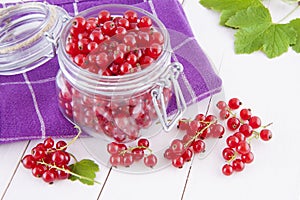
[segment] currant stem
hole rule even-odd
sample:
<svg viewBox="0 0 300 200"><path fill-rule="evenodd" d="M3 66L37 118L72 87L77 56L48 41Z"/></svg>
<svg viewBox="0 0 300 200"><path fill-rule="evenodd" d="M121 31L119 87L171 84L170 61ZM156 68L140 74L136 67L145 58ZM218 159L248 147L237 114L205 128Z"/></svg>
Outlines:
<svg viewBox="0 0 300 200"><path fill-rule="evenodd" d="M101 183L97 181L84 176L82 176L71 171L60 167L55 166L57 165L52 165L47 163L43 161L39 161L36 163L41 164L42 164L48 167L53 168L58 170L63 171L74 176L78 177L79 179L83 179L89 181L99 184L101 184Z"/></svg>
<svg viewBox="0 0 300 200"><path fill-rule="evenodd" d="M195 135L189 140L184 144L184 148L187 148L190 144L191 143L200 135L213 124L217 122L216 120L211 122L205 122L208 124L200 131L196 132L196 135Z"/></svg>
<svg viewBox="0 0 300 200"><path fill-rule="evenodd" d="M253 131L251 137L250 136L247 140L247 142L250 144L253 139L253 138L258 139L259 139L259 132L255 131Z"/></svg>
<svg viewBox="0 0 300 200"><path fill-rule="evenodd" d="M142 146L133 146L135 147L130 147L125 150L123 150L118 154L122 155L126 154L124 153L130 152L134 149L138 148L139 149L144 149L148 150L151 155L153 151L151 151L153 150L148 147Z"/></svg>
<svg viewBox="0 0 300 200"><path fill-rule="evenodd" d="M64 146L63 146L60 148L56 150L64 150L65 149L74 143L78 138L82 132L80 127L76 125L75 124L74 128L77 129L78 132L76 136L69 142Z"/></svg>
<svg viewBox="0 0 300 200"><path fill-rule="evenodd" d="M74 162L78 162L77 158L71 153L69 151L68 154L76 161Z"/></svg>
<svg viewBox="0 0 300 200"><path fill-rule="evenodd" d="M267 128L267 127L272 125L274 123L272 122L266 125L260 127L262 128Z"/></svg>
<svg viewBox="0 0 300 200"><path fill-rule="evenodd" d="M229 164L237 157L238 153L236 151L234 154L227 162Z"/></svg>

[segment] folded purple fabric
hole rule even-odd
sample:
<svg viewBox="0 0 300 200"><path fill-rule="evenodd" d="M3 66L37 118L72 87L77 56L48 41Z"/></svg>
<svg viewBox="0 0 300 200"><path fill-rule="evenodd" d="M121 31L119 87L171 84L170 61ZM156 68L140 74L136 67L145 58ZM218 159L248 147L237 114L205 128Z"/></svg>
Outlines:
<svg viewBox="0 0 300 200"><path fill-rule="evenodd" d="M59 68L57 58L54 58L45 64L31 71L22 74L10 76L0 76L0 144L10 142L23 140L44 138L49 136L56 137L71 137L75 135L75 130L72 124L63 117L58 108L55 84L55 77ZM57 5L62 7L70 13L70 15L74 15L74 10L78 9L79 12L91 7L101 4L115 3L122 4L131 4L147 10L160 19L168 29L170 34L172 48L174 52L172 59L181 62L184 67L184 71L179 77L179 82L185 99L188 105L195 103L221 90L221 80L216 74L211 64L195 39L180 3L176 0L148 0L91 0L87 1L81 0L48 0L48 3ZM171 101L170 106L171 108L175 106L175 101ZM5 5L0 3L0 8L10 6L7 4Z"/></svg>

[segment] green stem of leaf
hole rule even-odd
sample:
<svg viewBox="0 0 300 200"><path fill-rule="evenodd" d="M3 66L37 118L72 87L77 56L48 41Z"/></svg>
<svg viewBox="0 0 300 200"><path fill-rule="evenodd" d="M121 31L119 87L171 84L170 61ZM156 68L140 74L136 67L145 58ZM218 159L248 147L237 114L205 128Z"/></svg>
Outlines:
<svg viewBox="0 0 300 200"><path fill-rule="evenodd" d="M39 161L36 163L42 164L48 167L63 171L71 175L78 177L79 179L83 179L89 181L99 184L101 184L101 183L95 180L91 179L87 177L82 176L71 171L57 166L56 165L52 165L47 163L43 161Z"/></svg>

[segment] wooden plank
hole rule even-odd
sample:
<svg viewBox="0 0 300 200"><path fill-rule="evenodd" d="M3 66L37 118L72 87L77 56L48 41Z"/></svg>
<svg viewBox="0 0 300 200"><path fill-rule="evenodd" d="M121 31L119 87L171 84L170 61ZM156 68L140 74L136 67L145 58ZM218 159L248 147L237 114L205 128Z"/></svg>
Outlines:
<svg viewBox="0 0 300 200"><path fill-rule="evenodd" d="M0 147L0 158L1 162L0 167L0 197L3 195L10 183L10 182L14 175L15 171L19 164L19 162L24 151L25 150L28 143L27 141L23 142L19 142L6 144L1 144Z"/></svg>
<svg viewBox="0 0 300 200"><path fill-rule="evenodd" d="M51 185L48 184L42 181L42 179L33 177L30 170L26 169L21 165L20 165L17 170L11 183L5 194L3 199L22 199L52 199L56 198L61 199L95 199L97 198L109 171L109 168L104 167L99 164L100 170L97 174L96 180L102 184L96 184L92 186L88 186L83 184L78 181L69 181L71 180L58 181ZM79 141L78 141L68 147L68 151L75 155L78 160L85 159L85 158L94 160L90 155L85 149ZM27 155L33 147L39 142L42 142L38 140L36 141L32 141L26 150Z"/></svg>
<svg viewBox="0 0 300 200"><path fill-rule="evenodd" d="M120 169L113 169L110 173L105 186L100 195L99 199L121 199L128 196L131 200L146 199L180 199L184 191L186 182L192 162L186 163L183 168L179 169L172 166L170 161L163 158L163 154L166 148L168 148L172 140L176 138L182 138L183 134L176 134L169 136L174 132L170 132L153 138L149 138L150 144L156 147L160 146L158 151L155 147L153 150L155 155L159 157L158 162L164 162L165 166L158 170L154 167L152 174L150 170L144 169L143 163L135 163L136 166L132 166L127 169L122 168ZM206 99L201 102L190 107L188 109L184 116L188 118L195 116L196 113L205 113L210 99ZM157 143L164 144L164 147L161 146Z"/></svg>

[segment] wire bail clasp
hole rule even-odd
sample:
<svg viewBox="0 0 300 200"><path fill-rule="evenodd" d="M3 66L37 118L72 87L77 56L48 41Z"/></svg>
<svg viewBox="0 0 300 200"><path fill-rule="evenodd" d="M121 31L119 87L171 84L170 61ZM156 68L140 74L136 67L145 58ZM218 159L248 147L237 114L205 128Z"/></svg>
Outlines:
<svg viewBox="0 0 300 200"><path fill-rule="evenodd" d="M176 125L178 121L182 116L186 109L186 103L184 98L180 87L177 80L179 75L183 70L183 67L181 63L177 62L173 62L168 66L172 68L172 72L169 76L167 81L162 81L158 83L159 87L154 89L151 91L152 99L153 104L159 120L163 127L165 131L169 131L170 130ZM174 94L176 98L177 110L176 114L170 119L168 119L166 107L164 99L163 88L169 85L168 82L172 82L174 90ZM160 107L158 102L158 101L160 102Z"/></svg>

